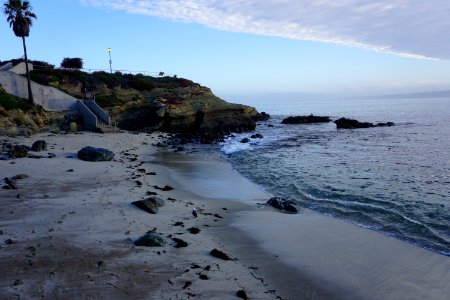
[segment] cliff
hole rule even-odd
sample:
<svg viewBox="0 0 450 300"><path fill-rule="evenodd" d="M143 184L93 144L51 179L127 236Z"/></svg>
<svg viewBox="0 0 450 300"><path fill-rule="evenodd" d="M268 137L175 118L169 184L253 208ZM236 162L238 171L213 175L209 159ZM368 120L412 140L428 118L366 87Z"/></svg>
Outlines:
<svg viewBox="0 0 450 300"><path fill-rule="evenodd" d="M134 75L117 73L111 74L104 72L85 73L80 71L52 69L48 70L38 70L31 73L32 79L38 83L55 87L75 97L84 98L84 91L88 91L94 94L96 102L108 111L113 121L121 129L150 131L157 130L171 132L218 136L232 132L240 132L254 129L259 115L255 109L244 105L228 103L214 95L210 89L187 79L172 77L153 77L140 74Z"/></svg>

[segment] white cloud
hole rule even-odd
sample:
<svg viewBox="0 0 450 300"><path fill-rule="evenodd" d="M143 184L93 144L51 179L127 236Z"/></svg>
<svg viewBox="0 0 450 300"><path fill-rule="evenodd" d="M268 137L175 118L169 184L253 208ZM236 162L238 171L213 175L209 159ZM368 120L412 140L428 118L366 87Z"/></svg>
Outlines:
<svg viewBox="0 0 450 300"><path fill-rule="evenodd" d="M428 1L412 0L254 0L88 0L79 0L84 4L126 11L132 13L155 16L176 21L197 23L214 29L263 35L284 37L292 39L332 43L359 47L416 58L450 59L450 0L432 0Z"/></svg>

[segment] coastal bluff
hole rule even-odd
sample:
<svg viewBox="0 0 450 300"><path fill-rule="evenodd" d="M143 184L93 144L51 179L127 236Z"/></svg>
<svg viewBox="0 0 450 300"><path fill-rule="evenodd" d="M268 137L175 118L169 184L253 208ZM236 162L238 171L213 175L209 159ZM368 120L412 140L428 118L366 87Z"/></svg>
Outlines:
<svg viewBox="0 0 450 300"><path fill-rule="evenodd" d="M160 76L154 77L141 74L130 74L99 72L87 73L79 70L59 69L43 69L31 71L31 80L40 85L55 88L75 99L86 99L86 94L93 95L95 102L111 116L111 124L125 130L150 132L155 131L161 131L173 133L184 133L201 136L207 136L210 141L233 132L242 132L254 130L256 126L256 121L262 119L262 114L258 113L255 108L245 105L229 103L214 95L211 89L187 79L170 76ZM78 130L86 129L83 123L83 116L74 112L55 112L45 111L45 121L37 127L33 124L27 132L32 133L38 132L43 127L57 127L62 130L68 131L75 122ZM13 109L5 108L0 101L0 108L3 112L0 117L9 121L0 120L0 124L6 125L0 131L14 133L19 131L13 129L31 122L21 122ZM26 119L27 112L22 110Z"/></svg>

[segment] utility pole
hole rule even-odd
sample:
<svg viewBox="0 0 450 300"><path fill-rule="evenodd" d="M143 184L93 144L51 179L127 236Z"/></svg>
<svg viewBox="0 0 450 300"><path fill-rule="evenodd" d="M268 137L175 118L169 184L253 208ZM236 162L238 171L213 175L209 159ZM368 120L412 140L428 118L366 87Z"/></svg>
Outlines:
<svg viewBox="0 0 450 300"><path fill-rule="evenodd" d="M109 48L108 47L109 58L110 70L111 75L112 73L112 65L111 54L111 50L113 49Z"/></svg>

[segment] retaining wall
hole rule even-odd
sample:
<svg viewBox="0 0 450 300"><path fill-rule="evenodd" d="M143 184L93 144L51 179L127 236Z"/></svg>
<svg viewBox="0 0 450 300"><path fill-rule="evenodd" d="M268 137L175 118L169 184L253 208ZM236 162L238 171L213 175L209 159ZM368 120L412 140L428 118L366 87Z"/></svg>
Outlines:
<svg viewBox="0 0 450 300"><path fill-rule="evenodd" d="M49 111L60 111L77 110L77 99L55 88L41 85L31 81L31 86L33 94L34 103L43 107L44 110ZM21 98L28 99L28 94L27 79L13 72L7 71L0 71L0 83L8 94L9 93Z"/></svg>

